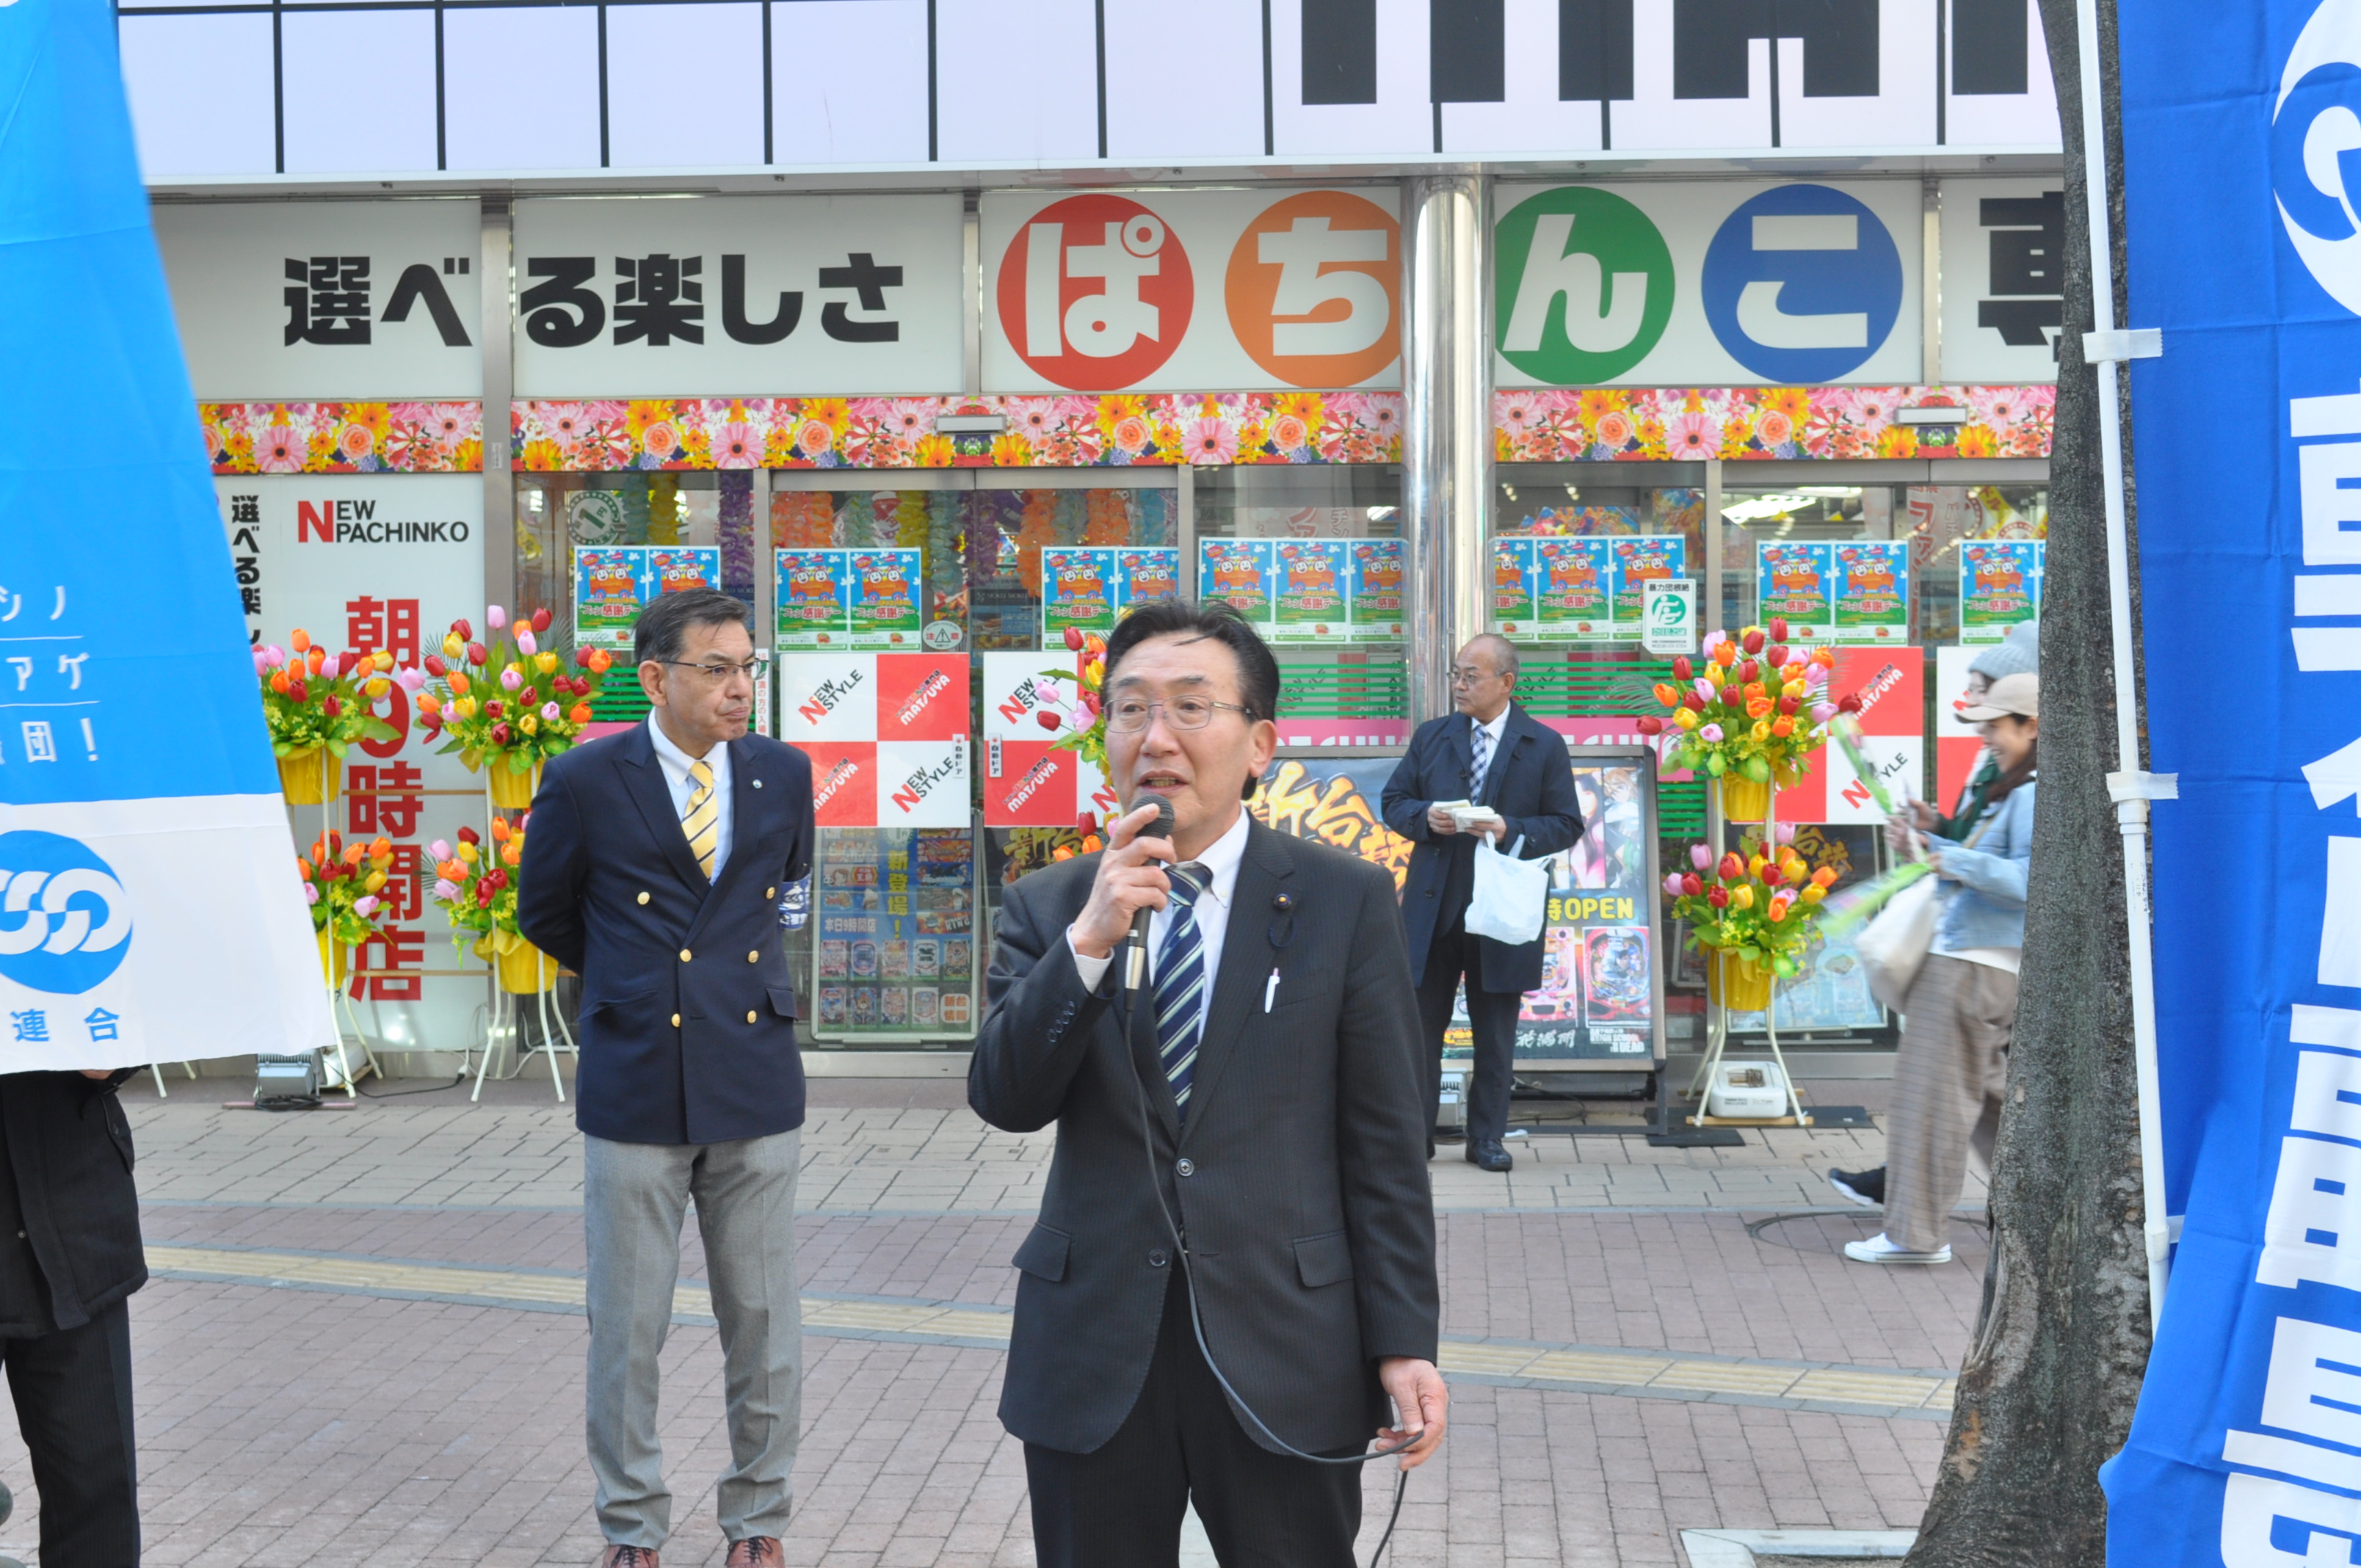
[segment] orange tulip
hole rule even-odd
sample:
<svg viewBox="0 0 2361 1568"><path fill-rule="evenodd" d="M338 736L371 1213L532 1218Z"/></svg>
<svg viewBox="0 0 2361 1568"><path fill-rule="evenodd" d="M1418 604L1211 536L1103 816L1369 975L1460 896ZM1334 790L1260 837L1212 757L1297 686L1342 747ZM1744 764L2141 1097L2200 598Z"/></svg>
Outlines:
<svg viewBox="0 0 2361 1568"><path fill-rule="evenodd" d="M1772 711L1774 706L1768 697L1755 696L1748 699L1746 706L1746 711L1750 718L1760 719L1766 718Z"/></svg>
<svg viewBox="0 0 2361 1568"><path fill-rule="evenodd" d="M389 838L380 836L370 843L369 851L372 858L382 859L390 858L392 852L392 844Z"/></svg>
<svg viewBox="0 0 2361 1568"><path fill-rule="evenodd" d="M521 861L521 843L511 843L501 851L502 862L511 867L516 867Z"/></svg>
<svg viewBox="0 0 2361 1568"><path fill-rule="evenodd" d="M346 848L341 860L347 865L357 866L365 856L365 846L356 844Z"/></svg>
<svg viewBox="0 0 2361 1568"><path fill-rule="evenodd" d="M283 669L272 671L268 683L273 691L283 696L288 692L290 682Z"/></svg>
<svg viewBox="0 0 2361 1568"><path fill-rule="evenodd" d="M1839 874L1833 867L1823 866L1813 872L1811 880L1816 884L1824 889L1832 885Z"/></svg>
<svg viewBox="0 0 2361 1568"><path fill-rule="evenodd" d="M313 880L313 868L310 861L299 856L298 861L299 878L307 883Z"/></svg>
<svg viewBox="0 0 2361 1568"><path fill-rule="evenodd" d="M1792 718L1782 717L1772 725L1772 734L1775 737L1784 738L1792 734L1795 723Z"/></svg>
<svg viewBox="0 0 2361 1568"><path fill-rule="evenodd" d="M421 692L414 701L420 715L431 717L440 711L441 703L432 693Z"/></svg>
<svg viewBox="0 0 2361 1568"><path fill-rule="evenodd" d="M307 666L310 673L316 675L323 669L325 660L325 654L324 650L315 646L308 651L306 655Z"/></svg>
<svg viewBox="0 0 2361 1568"><path fill-rule="evenodd" d="M291 633L291 646L295 652L302 653L310 649L311 643L308 634L303 629L298 628Z"/></svg>
<svg viewBox="0 0 2361 1568"><path fill-rule="evenodd" d="M460 671L454 668L447 676L448 685L455 695L465 696L470 688L469 677Z"/></svg>
<svg viewBox="0 0 2361 1568"><path fill-rule="evenodd" d="M591 720L592 711L588 704L577 704L568 713L569 721L577 724L587 724Z"/></svg>
<svg viewBox="0 0 2361 1568"><path fill-rule="evenodd" d="M495 817L490 825L490 833L496 840L504 841L509 838L511 830L506 819Z"/></svg>

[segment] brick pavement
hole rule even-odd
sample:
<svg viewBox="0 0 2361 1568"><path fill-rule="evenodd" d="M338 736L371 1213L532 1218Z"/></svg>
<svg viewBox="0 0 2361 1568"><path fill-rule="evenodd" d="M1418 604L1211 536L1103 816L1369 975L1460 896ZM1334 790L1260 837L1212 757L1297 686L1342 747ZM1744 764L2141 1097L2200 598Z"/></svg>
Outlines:
<svg viewBox="0 0 2361 1568"><path fill-rule="evenodd" d="M174 1278L156 1280L133 1304L150 1562L176 1563L583 1563L598 1549L579 1431L583 1322L572 1313ZM1873 1216L1833 1215L1746 1230L1775 1207L1823 1205L1822 1169L1878 1159L1875 1133L1751 1134L1742 1150L1647 1150L1639 1139L1535 1137L1505 1184L1446 1157L1437 1162L1447 1335L1931 1372L1954 1364L1975 1312L1983 1252L1972 1226L1954 1227L1961 1263L1945 1270L1881 1271L1845 1264L1834 1249L1874 1226ZM1413 1475L1390 1560L1404 1564L1677 1563L1681 1528L1907 1529L1916 1523L1944 1433L1939 1421L1787 1409L1649 1389L1633 1396L1460 1380L1444 1455ZM525 1085L493 1086L473 1109L429 1096L301 1117L219 1111L217 1082L132 1100L153 1244L270 1248L516 1270L579 1271L578 1162L568 1115ZM990 1347L810 1336L804 1448L790 1561L859 1568L1029 1563L1021 1456L993 1419L1003 1355ZM802 1255L807 1292L1005 1306L1015 1279L1006 1265L1046 1163L1047 1138L1008 1138L960 1121L953 1085L867 1087L819 1080L807 1141ZM679 1325L665 1352L664 1436L678 1497L670 1564L719 1562L710 1487L725 1463L714 1331ZM1389 1471L1370 1475L1364 1560L1390 1497ZM14 1434L0 1435L0 1479L26 1475ZM0 1544L30 1542L29 1497ZM692 1237L684 1277L704 1273Z"/></svg>

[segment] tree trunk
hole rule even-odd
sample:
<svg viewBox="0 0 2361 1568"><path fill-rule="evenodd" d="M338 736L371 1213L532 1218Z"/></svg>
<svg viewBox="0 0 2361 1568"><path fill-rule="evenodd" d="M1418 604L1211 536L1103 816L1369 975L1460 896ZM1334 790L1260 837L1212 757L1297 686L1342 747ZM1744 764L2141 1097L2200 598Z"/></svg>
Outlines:
<svg viewBox="0 0 2361 1568"><path fill-rule="evenodd" d="M1961 1370L1952 1427L1909 1568L2005 1568L2104 1563L2105 1506L2096 1471L2125 1442L2150 1344L2121 837L2104 779L2118 764L2097 374L2081 357L2081 334L2093 323L2075 0L2040 0L2065 148L2065 301L2049 493L2047 573L2041 619L2040 766L2021 991L1991 1195L1993 1242L1978 1328ZM2099 0L2111 190L2121 192L2114 0ZM2121 206L2114 218L2118 323L2124 322Z"/></svg>

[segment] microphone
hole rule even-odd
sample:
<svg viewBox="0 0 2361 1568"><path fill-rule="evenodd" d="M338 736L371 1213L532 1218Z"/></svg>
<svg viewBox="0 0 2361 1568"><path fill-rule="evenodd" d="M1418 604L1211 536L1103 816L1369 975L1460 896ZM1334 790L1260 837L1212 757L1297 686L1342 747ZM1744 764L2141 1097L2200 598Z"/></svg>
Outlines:
<svg viewBox="0 0 2361 1568"><path fill-rule="evenodd" d="M1135 994L1140 990L1145 977L1148 953L1148 935L1152 910L1143 907L1136 911L1126 943L1126 990ZM1154 802L1158 812L1152 821L1140 828L1135 837L1170 839L1175 818L1173 809L1169 800L1158 796Z"/></svg>

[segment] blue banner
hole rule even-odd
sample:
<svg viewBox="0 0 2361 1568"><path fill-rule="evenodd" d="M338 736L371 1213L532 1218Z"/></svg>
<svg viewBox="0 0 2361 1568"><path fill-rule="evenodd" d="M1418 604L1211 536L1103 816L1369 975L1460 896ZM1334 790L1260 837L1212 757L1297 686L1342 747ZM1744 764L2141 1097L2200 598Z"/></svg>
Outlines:
<svg viewBox="0 0 2361 1568"><path fill-rule="evenodd" d="M309 1048L330 1038L324 983L298 880L229 560L131 141L112 8L102 0L18 0L0 6L0 1072Z"/></svg>

